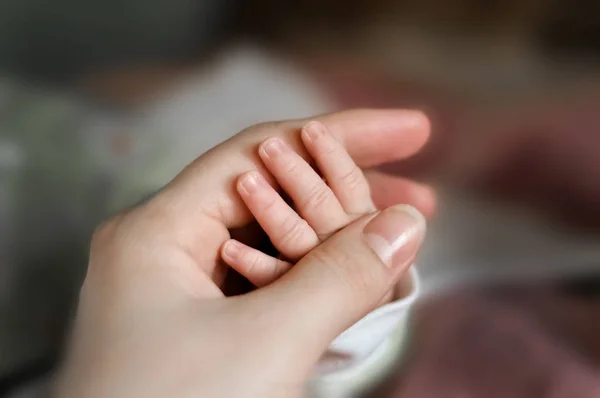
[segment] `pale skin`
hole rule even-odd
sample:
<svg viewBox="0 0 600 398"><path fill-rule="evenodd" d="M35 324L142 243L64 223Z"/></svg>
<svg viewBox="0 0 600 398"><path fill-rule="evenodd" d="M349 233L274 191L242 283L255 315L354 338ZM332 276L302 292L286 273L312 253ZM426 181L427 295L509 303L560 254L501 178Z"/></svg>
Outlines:
<svg viewBox="0 0 600 398"><path fill-rule="evenodd" d="M267 139L259 146L258 153L266 168L276 181L276 187L271 186L258 171L250 171L240 176L236 185L238 193L280 255L272 256L235 239L228 240L222 247L221 252L223 260L257 287L263 287L274 281L290 270L294 263L337 231L361 217L377 210L372 198L367 179L340 142L335 139L323 124L317 121L312 121L303 127L300 134L304 147L311 159L306 160L280 139L276 137ZM391 289L379 304L384 304L395 298ZM289 205L277 188L284 191L293 203Z"/></svg>
<svg viewBox="0 0 600 398"><path fill-rule="evenodd" d="M269 255L236 240L228 240L223 246L221 252L225 262L260 288L274 281L290 269L293 263L301 258L334 233L364 215L377 210L372 200L368 183L362 171L354 162L341 143L336 140L322 123L315 121L304 126L300 134L304 147L316 165L315 169L280 138L269 138L260 145L258 153L266 168L293 203L293 207L266 180L258 171L251 171L244 174L237 181L236 188L244 202L279 253L279 257Z"/></svg>
<svg viewBox="0 0 600 398"><path fill-rule="evenodd" d="M428 121L420 112L362 110L326 115L312 119L263 124L248 129L198 158L152 200L119 214L102 225L93 238L87 274L82 290L71 346L59 378L58 397L110 397L297 397L302 396L303 386L329 343L340 333L375 308L390 289L397 284L413 261L425 234L423 218L392 204L407 202L425 214L432 214L436 204L430 189L410 181L365 171L375 205L383 211L360 207L348 213L338 192L333 197L345 211L331 214L330 224L309 224L316 236L329 237L322 243L309 240L304 249L290 252L295 266L269 285L247 294L225 297L227 267L222 265L221 249L234 232L247 231L254 218L237 190L238 176L258 171L272 187L277 185L259 155L259 146L268 138L279 138L305 159L309 158L302 143L301 130L311 120L319 121L362 169L412 155L422 147L428 136ZM341 230L327 228L336 224Z"/></svg>

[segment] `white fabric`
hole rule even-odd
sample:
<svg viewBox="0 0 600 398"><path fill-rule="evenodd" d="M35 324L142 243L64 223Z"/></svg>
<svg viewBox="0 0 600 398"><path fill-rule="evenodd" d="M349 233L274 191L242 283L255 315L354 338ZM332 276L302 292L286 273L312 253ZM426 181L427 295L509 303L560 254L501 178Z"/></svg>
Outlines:
<svg viewBox="0 0 600 398"><path fill-rule="evenodd" d="M389 361L397 358L397 353L403 349L408 332L410 328L409 319L410 310L420 294L420 280L416 267L412 266L408 275L410 279L409 289L399 287L398 291L400 295L396 300L373 311L335 339L330 346L330 350L344 354L343 358L336 363L318 366L315 378L310 385L310 395L314 397L333 398L343 398L348 397L372 384L382 376Z"/></svg>

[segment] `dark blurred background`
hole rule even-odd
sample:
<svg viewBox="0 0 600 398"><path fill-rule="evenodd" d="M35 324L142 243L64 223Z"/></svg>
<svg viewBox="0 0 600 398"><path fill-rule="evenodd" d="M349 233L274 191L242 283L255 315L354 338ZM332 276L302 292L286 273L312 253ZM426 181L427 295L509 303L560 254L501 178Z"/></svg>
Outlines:
<svg viewBox="0 0 600 398"><path fill-rule="evenodd" d="M440 191L440 210L419 263L429 295L417 310L412 355L372 397L599 397L599 337L600 213L600 2L555 0L491 1L299 0L291 3L272 0L126 0L84 1L0 0L0 396L43 397L63 342L85 269L89 235L99 220L159 189L192 159L246 126L261 121L305 116L350 107L406 107L424 109L432 119L432 141L417 158L382 168L433 184Z"/></svg>

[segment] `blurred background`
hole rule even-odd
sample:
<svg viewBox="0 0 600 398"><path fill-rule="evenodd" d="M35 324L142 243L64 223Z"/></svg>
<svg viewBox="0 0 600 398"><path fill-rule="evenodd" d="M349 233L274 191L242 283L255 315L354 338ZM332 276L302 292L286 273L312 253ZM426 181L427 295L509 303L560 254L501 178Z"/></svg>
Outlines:
<svg viewBox="0 0 600 398"><path fill-rule="evenodd" d="M350 107L403 107L423 109L432 118L432 142L415 158L382 169L433 184L440 192L440 208L419 263L428 295L415 314L414 339L409 357L369 397L600 397L600 135L600 2L592 0L574 3L563 0L448 1L440 0L299 0L291 3L272 0L87 0L1 0L0 5L0 396L43 397L59 354L86 267L87 247L92 229L102 219L158 190L191 160L248 125L269 120L303 117Z"/></svg>

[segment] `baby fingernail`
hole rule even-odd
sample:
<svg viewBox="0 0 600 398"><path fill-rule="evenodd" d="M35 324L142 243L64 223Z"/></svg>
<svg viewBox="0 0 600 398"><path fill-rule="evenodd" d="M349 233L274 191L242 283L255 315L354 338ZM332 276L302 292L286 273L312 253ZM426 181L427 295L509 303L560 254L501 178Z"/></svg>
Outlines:
<svg viewBox="0 0 600 398"><path fill-rule="evenodd" d="M267 183L263 176L259 173L255 171L251 171L243 175L240 179L238 184L240 193L252 194L258 191L264 187Z"/></svg>
<svg viewBox="0 0 600 398"><path fill-rule="evenodd" d="M317 140L321 136L325 133L326 129L324 125L317 121L311 121L303 127L302 131L302 135L310 142Z"/></svg>
<svg viewBox="0 0 600 398"><path fill-rule="evenodd" d="M230 259L234 259L238 258L242 250L241 244L234 240L228 240L224 245L222 249L222 252L224 256L230 258Z"/></svg>
<svg viewBox="0 0 600 398"><path fill-rule="evenodd" d="M274 158L287 151L288 149L287 145L279 138L271 138L266 141L261 145L260 150L261 154L267 158Z"/></svg>
<svg viewBox="0 0 600 398"><path fill-rule="evenodd" d="M410 206L406 205L398 205L389 208L383 211L367 224L363 232L367 243L387 267L394 269L398 272L402 272L410 266L420 247L424 238L426 229L426 223L424 218L417 210Z"/></svg>

